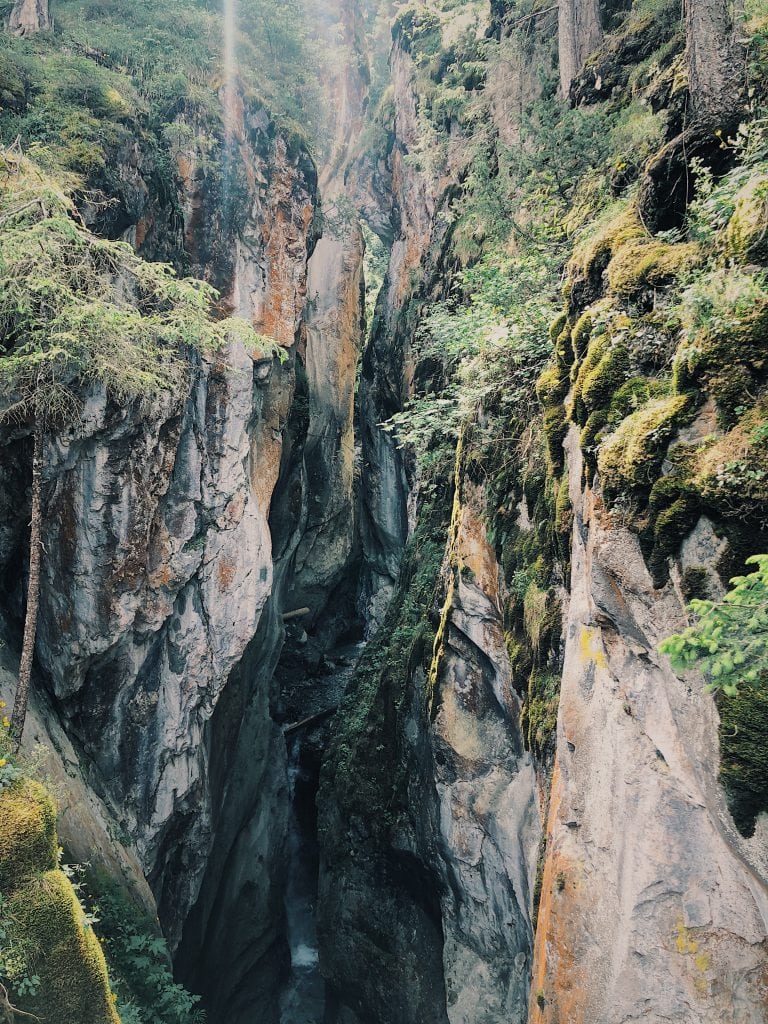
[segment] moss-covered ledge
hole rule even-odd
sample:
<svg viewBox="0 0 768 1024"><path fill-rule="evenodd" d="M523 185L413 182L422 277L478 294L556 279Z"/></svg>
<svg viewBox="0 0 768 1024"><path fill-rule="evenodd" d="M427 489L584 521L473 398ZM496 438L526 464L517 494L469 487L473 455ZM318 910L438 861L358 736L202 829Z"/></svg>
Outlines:
<svg viewBox="0 0 768 1024"><path fill-rule="evenodd" d="M99 942L85 916L69 878L57 867L58 843L55 824L56 816L52 799L41 784L23 778L0 792L0 969L1 978L15 1009L56 1024L120 1024L109 982L105 959Z"/></svg>

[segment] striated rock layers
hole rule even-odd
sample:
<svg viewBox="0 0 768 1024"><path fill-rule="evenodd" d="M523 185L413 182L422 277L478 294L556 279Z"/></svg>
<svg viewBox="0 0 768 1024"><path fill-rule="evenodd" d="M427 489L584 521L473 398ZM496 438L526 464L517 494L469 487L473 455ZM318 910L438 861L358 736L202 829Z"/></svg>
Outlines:
<svg viewBox="0 0 768 1024"><path fill-rule="evenodd" d="M60 718L81 751L90 787L103 798L123 836L129 837L152 888L166 935L175 948L206 871L223 783L212 746L211 716L230 685L249 694L252 681L235 673L257 631L273 583L273 554L268 515L283 456L283 439L295 386L292 365L235 344L203 365L190 367L189 389L152 408L114 408L99 394L90 395L78 427L50 442L47 449L44 571L37 656ZM222 289L223 302L285 347L294 344L305 300L307 265L314 241L316 172L307 152L279 133L264 109L239 105L231 154L244 168L249 187L234 222L201 169L180 160L186 244L197 271ZM15 509L4 505L3 566L19 564L24 537ZM6 437L2 474L18 488L25 440ZM276 727L262 714L263 745L279 766L282 747ZM144 237L147 223L165 216L150 192L135 230ZM280 854L280 810L266 851L270 860ZM209 265L213 240L229 257ZM240 721L234 720L225 739L236 736Z"/></svg>

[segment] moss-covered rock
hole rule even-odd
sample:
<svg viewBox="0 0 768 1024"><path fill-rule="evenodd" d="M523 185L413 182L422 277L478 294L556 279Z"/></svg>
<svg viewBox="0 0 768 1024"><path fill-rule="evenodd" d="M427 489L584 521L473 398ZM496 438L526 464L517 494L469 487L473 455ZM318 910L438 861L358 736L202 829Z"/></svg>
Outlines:
<svg viewBox="0 0 768 1024"><path fill-rule="evenodd" d="M585 474L586 482L591 485L597 469L597 453L599 444L607 425L607 413L603 410L598 410L589 416L580 436L580 444L585 462Z"/></svg>
<svg viewBox="0 0 768 1024"><path fill-rule="evenodd" d="M659 288L668 285L678 278L689 272L701 261L702 253L698 244L690 243L673 245L647 238L631 240L616 251L607 267L607 277L610 290L617 295L628 297L648 288Z"/></svg>
<svg viewBox="0 0 768 1024"><path fill-rule="evenodd" d="M26 973L40 980L33 994L12 992L14 1003L20 1011L57 1024L119 1024L108 979L106 963L99 943L85 918L71 882L57 866L58 844L55 825L55 807L45 788L37 782L26 779L0 793L0 892L6 905L13 949L23 951Z"/></svg>
<svg viewBox="0 0 768 1024"><path fill-rule="evenodd" d="M605 332L594 337L590 344L586 355L579 367L573 386L572 413L573 418L581 427L585 425L590 414L600 409L608 409L615 393L623 385L630 373L630 361L628 349L620 336L620 327L626 326L624 317L617 318L617 324L611 326L616 329L617 337L615 341L612 333Z"/></svg>
<svg viewBox="0 0 768 1024"><path fill-rule="evenodd" d="M563 447L568 429L567 419L565 409L558 404L545 410L543 420L543 428L546 444L548 464L551 473L557 477L562 472L564 465L564 451Z"/></svg>
<svg viewBox="0 0 768 1024"><path fill-rule="evenodd" d="M609 344L594 369L584 376L581 386L581 398L585 409L588 414L610 405L613 396L625 381L630 371L630 363L628 350L622 342Z"/></svg>
<svg viewBox="0 0 768 1024"><path fill-rule="evenodd" d="M555 364L551 364L542 373L538 379L536 386L536 393L540 402L545 408L561 404L566 397L569 387L569 377Z"/></svg>
<svg viewBox="0 0 768 1024"><path fill-rule="evenodd" d="M10 901L11 914L22 932L28 948L34 951L31 958L35 973L41 979L38 995L18 1001L24 1010L60 1024L119 1024L108 980L106 962L98 940L85 918L72 886L61 870L51 870L28 883L14 894Z"/></svg>
<svg viewBox="0 0 768 1024"><path fill-rule="evenodd" d="M649 561L651 570L657 583L661 583L667 578L667 560L678 551L681 543L695 526L700 516L701 506L694 494L682 494L667 508L660 512L653 523L654 547Z"/></svg>
<svg viewBox="0 0 768 1024"><path fill-rule="evenodd" d="M630 242L645 239L647 235L635 207L626 202L614 204L596 223L593 229L576 247L566 270L565 294L573 300L578 297L593 301L604 293L603 276L614 254Z"/></svg>
<svg viewBox="0 0 768 1024"><path fill-rule="evenodd" d="M692 456L691 475L695 489L710 508L727 518L764 518L764 510L768 503L768 401L764 399L761 403L745 412L734 427L722 436L702 445Z"/></svg>
<svg viewBox="0 0 768 1024"><path fill-rule="evenodd" d="M692 400L687 395L674 395L664 398L651 400L622 422L618 429L604 441L598 454L598 466L601 482L607 496L615 496L620 493L648 492L658 476L660 466L674 432L681 425L690 409Z"/></svg>
<svg viewBox="0 0 768 1024"><path fill-rule="evenodd" d="M573 524L573 509L570 498L569 487L569 479L568 474L564 473L560 482L557 492L555 507L555 525L558 532L564 535L565 538L569 537Z"/></svg>
<svg viewBox="0 0 768 1024"><path fill-rule="evenodd" d="M558 339L567 325L568 321L568 312L567 310L560 313L551 323L549 329L549 335L552 345L555 346Z"/></svg>
<svg viewBox="0 0 768 1024"><path fill-rule="evenodd" d="M587 351L594 326L594 319L592 311L588 309L578 318L571 332L571 338L575 359L580 360L583 358Z"/></svg>
<svg viewBox="0 0 768 1024"><path fill-rule="evenodd" d="M724 240L727 255L741 264L755 263L764 265L768 263L768 175L760 173L752 176L736 195L733 214L726 228Z"/></svg>
<svg viewBox="0 0 768 1024"><path fill-rule="evenodd" d="M528 747L541 757L554 739L556 731L560 691L560 676L551 672L535 669L530 674L527 702L525 706L522 724L526 737Z"/></svg>
<svg viewBox="0 0 768 1024"><path fill-rule="evenodd" d="M728 795L730 808L737 826L745 836L754 835L756 819L759 813L768 811L768 686L765 680L761 686L754 688L743 686L736 697L721 697L719 703L721 722L721 777Z"/></svg>
<svg viewBox="0 0 768 1024"><path fill-rule="evenodd" d="M679 392L698 389L708 392L717 404L721 426L728 428L736 422L741 410L750 405L768 377L768 289L764 273L750 273L735 267L727 270L717 270L699 280L684 294L683 317L685 336L675 356L674 385Z"/></svg>
<svg viewBox="0 0 768 1024"><path fill-rule="evenodd" d="M5 892L13 891L35 874L53 869L57 862L56 816L53 803L43 786L31 780L25 780L0 792L0 891Z"/></svg>
<svg viewBox="0 0 768 1024"><path fill-rule="evenodd" d="M609 420L613 423L617 423L624 418L652 399L659 398L670 393L671 383L668 379L638 376L628 379L615 393L612 398L609 410Z"/></svg>

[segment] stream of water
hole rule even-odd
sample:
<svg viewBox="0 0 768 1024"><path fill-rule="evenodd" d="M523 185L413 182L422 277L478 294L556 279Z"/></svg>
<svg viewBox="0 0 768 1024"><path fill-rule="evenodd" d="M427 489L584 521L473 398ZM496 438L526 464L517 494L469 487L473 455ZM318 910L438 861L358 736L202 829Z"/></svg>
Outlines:
<svg viewBox="0 0 768 1024"><path fill-rule="evenodd" d="M316 919L317 879L317 844L315 831L306 820L306 807L302 812L303 802L308 798L301 790L311 784L311 780L302 776L301 754L303 735L299 732L288 738L288 773L291 801L291 816L288 838L288 881L285 901L288 937L291 956L291 976L281 998L281 1024L321 1024L323 1018L325 997L323 980L320 974Z"/></svg>
<svg viewBox="0 0 768 1024"><path fill-rule="evenodd" d="M286 735L291 812L286 853L288 858L285 903L288 939L291 957L291 974L281 996L280 1009L280 1024L322 1024L325 1008L325 985L320 973L316 915L319 860L316 813L316 797L319 778L319 751L316 722ZM322 715L338 706L365 645L358 643L348 645L331 653L332 671L305 682L302 715ZM320 722L330 720L321 717Z"/></svg>

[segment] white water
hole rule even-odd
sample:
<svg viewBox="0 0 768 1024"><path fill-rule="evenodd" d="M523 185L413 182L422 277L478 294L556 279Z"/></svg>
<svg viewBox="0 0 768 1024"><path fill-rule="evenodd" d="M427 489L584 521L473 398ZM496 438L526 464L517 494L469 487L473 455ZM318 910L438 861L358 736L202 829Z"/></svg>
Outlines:
<svg viewBox="0 0 768 1024"><path fill-rule="evenodd" d="M288 777L290 789L291 811L288 840L288 876L285 904L287 923L287 934L291 956L291 977L281 997L281 1024L321 1024L324 1012L324 983L319 971L319 957L316 924L316 870L313 853L308 847L308 837L304 835L296 812L295 799L297 782L300 773L301 735L296 735L289 741Z"/></svg>

